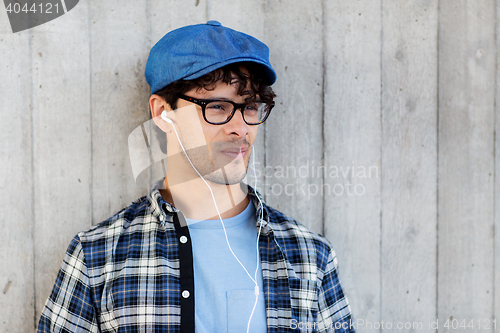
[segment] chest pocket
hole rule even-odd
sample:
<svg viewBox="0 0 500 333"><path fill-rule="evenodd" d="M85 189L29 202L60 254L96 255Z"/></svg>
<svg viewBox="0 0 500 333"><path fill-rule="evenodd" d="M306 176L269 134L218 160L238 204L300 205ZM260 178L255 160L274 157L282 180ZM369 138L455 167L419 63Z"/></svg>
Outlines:
<svg viewBox="0 0 500 333"><path fill-rule="evenodd" d="M292 319L304 324L303 327L308 332L315 332L314 324L317 320L317 310L318 288L316 281L294 278L289 278L290 296L292 311ZM310 323L312 325L306 325L306 323ZM308 330L309 326L312 330Z"/></svg>
<svg viewBox="0 0 500 333"><path fill-rule="evenodd" d="M227 332L231 333L234 332L246 332L248 323L255 301L255 297L254 290L235 290L226 292L227 306ZM250 328L250 332L265 332L266 330L265 301L263 292L259 296L255 311L252 317Z"/></svg>

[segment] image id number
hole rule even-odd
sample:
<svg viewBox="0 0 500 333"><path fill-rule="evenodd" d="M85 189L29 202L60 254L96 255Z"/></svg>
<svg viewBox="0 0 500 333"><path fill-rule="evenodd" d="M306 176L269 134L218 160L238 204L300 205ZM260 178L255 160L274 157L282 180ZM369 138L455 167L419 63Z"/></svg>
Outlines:
<svg viewBox="0 0 500 333"><path fill-rule="evenodd" d="M473 319L469 321L464 320L452 319L447 319L443 326L449 330L454 329L452 330L463 329L478 329L476 330L485 329L492 329L490 328L496 329L496 319L494 320L485 319L481 320L475 320Z"/></svg>
<svg viewBox="0 0 500 333"><path fill-rule="evenodd" d="M15 4L10 3L7 5L6 10L9 13L22 13L20 12L29 13L42 13L46 14L59 13L59 3L51 4L53 3L41 3L37 5L33 4L29 9L27 2L23 6L18 2L13 3Z"/></svg>

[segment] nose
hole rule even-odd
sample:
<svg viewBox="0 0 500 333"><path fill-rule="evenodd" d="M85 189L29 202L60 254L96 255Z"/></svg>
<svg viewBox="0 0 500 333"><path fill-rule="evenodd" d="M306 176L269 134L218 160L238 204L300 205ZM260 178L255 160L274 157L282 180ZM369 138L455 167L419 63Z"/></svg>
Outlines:
<svg viewBox="0 0 500 333"><path fill-rule="evenodd" d="M234 115L231 120L227 123L225 125L225 129L228 135L229 134L235 134L239 136L244 137L249 133L249 125L246 124L243 118L243 116L242 109L237 109Z"/></svg>

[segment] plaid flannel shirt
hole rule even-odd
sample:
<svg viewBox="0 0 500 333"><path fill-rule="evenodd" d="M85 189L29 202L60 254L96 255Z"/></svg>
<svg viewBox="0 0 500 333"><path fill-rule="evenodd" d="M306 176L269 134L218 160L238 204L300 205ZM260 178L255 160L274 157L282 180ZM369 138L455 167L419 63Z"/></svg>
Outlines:
<svg viewBox="0 0 500 333"><path fill-rule="evenodd" d="M78 233L70 243L54 286L41 315L37 332L194 332L194 288L191 245L187 226L182 226L182 214L162 198L159 191L163 179L154 185L149 194L87 231ZM257 227L262 224L259 247L262 270L268 332L354 332L348 301L342 290L337 271L337 261L333 249L325 238L312 232L297 222L265 204L261 207L255 195L259 195L248 185L248 196L256 207ZM264 219L260 219L262 208Z"/></svg>

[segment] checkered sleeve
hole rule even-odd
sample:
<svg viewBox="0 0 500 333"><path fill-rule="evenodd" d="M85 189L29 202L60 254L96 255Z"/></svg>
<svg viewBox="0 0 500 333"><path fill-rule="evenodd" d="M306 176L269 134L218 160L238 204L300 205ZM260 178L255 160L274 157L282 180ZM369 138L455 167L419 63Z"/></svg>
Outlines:
<svg viewBox="0 0 500 333"><path fill-rule="evenodd" d="M58 273L52 292L47 300L38 325L37 333L46 332L62 332L66 333L73 332L98 332L96 313L93 304L92 296L87 268L81 243L77 235L71 242L67 250L61 267Z"/></svg>
<svg viewBox="0 0 500 333"><path fill-rule="evenodd" d="M354 333L355 330L352 324L351 312L348 301L343 292L338 273L338 268L337 261L334 250L330 249L327 263L324 275L319 289L318 302L318 322L322 324L319 328L317 332L345 332Z"/></svg>

